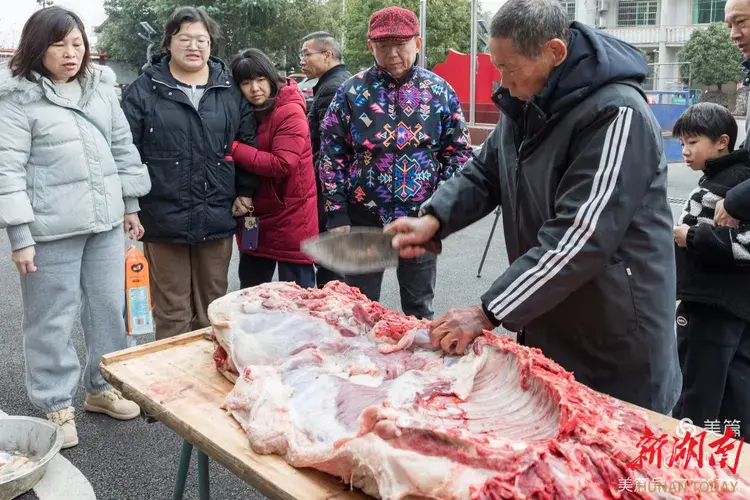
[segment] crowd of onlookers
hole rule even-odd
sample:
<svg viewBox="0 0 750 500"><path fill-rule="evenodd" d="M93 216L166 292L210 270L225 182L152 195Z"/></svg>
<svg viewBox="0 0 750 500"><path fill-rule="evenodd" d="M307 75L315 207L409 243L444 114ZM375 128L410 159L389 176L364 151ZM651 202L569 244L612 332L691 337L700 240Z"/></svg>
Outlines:
<svg viewBox="0 0 750 500"><path fill-rule="evenodd" d="M460 355L477 335L502 325L576 375L581 382L604 393L700 424L709 420L738 421L744 435L750 428L750 305L747 284L750 255L749 197L750 162L747 145L736 147L737 124L721 106L702 104L691 107L674 125L688 166L705 174L674 227L666 195L666 164L659 129L639 85L647 76L646 60L633 47L568 19L557 0L509 0L492 21L490 53L504 80L492 97L504 116L477 156L472 156L469 132L456 93L443 79L417 64L422 41L414 12L394 6L372 14L366 39L375 64L353 76L346 70L337 41L328 33L315 31L301 41L300 62L307 77L318 79L309 105L294 79L282 76L266 53L251 47L224 61L211 54L220 28L201 8L178 7L165 24L161 47L119 99L112 70L90 63L90 45L80 18L62 7L42 8L27 21L16 53L0 74L0 226L6 228L21 281L27 390L32 403L65 430L65 448L78 444L72 400L82 371L69 334L80 309L88 360L83 372L84 409L125 420L137 417L140 409L103 380L97 360L125 346L124 239L142 240L149 268L157 340L208 326L207 305L227 293L230 260L235 244L241 255L237 272L243 289L278 279L313 289L336 279L357 287L370 299L379 301L383 272L344 276L318 265L299 249L302 242L323 233L347 233L354 227L374 227L398 233L393 242L401 254L397 272L403 313L431 321L432 346ZM438 258L423 247L473 223L501 205L505 235L511 263L475 307L453 310L435 320L433 306ZM742 23L750 17L750 0L728 1L727 17L736 43L750 38Z"/></svg>
<svg viewBox="0 0 750 500"><path fill-rule="evenodd" d="M97 363L102 355L124 347L124 234L142 242L149 269L156 338L161 339L208 326L207 306L227 292L230 260L235 243L241 252L238 273L243 288L271 281L277 269L279 278L306 287L321 287L331 280L351 281L373 300L379 297L382 273L358 277L361 283L318 266L300 250L300 242L326 231L348 231L351 225L383 226L396 217L414 215L442 181L450 177L470 156L469 134L455 93L441 78L415 65L420 42L416 15L402 8L389 8L373 15L367 40L377 64L353 79L342 62L340 47L330 34L317 31L301 41L300 63L309 78L318 78L310 110L295 80L282 76L268 56L256 48L241 51L227 63L211 55L220 28L201 8L178 7L165 24L161 47L119 99L112 70L91 64L89 43L80 17L62 7L38 10L27 22L17 50L0 82L0 180L0 209L21 278L24 307L24 343L27 389L32 402L65 430L65 448L78 443L72 402L81 370L69 337L80 307L89 362L84 370L85 408L122 419L135 418L140 410L103 380ZM403 259L398 272L405 312L431 319L436 259Z"/></svg>

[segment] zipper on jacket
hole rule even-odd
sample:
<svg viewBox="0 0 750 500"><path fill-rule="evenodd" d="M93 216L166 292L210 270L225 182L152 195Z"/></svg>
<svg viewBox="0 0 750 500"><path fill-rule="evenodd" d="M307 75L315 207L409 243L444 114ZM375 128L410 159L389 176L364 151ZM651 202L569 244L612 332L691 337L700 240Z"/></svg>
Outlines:
<svg viewBox="0 0 750 500"><path fill-rule="evenodd" d="M205 136L206 125L199 111L210 91L219 88L231 88L231 83L227 82L225 85L219 84L207 85L202 96L197 108L191 103L182 103L188 105L196 114L201 124L201 127ZM201 233L203 234L202 241L206 241L205 232L205 215L207 212L207 197L208 185L206 176L204 176L203 207L204 216ZM154 79L152 76L152 82L157 83L181 93L187 98L187 95L178 87L166 83L160 80ZM188 217L191 217L189 210L188 212ZM191 156L191 164L194 160ZM192 221L190 221L188 225L192 225ZM221 166L221 162L219 161L219 167ZM206 156L206 161L210 161L209 160Z"/></svg>

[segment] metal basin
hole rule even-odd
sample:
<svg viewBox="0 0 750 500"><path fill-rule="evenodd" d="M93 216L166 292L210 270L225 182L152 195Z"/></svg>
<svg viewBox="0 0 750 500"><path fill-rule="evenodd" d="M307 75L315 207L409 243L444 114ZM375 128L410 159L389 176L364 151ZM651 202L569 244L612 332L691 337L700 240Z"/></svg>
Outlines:
<svg viewBox="0 0 750 500"><path fill-rule="evenodd" d="M61 429L55 424L38 418L17 416L0 417L0 450L11 452L18 451L28 457L37 464L30 469L0 476L0 500L10 500L17 497L33 488L45 474L48 463L60 450L64 440L64 436Z"/></svg>

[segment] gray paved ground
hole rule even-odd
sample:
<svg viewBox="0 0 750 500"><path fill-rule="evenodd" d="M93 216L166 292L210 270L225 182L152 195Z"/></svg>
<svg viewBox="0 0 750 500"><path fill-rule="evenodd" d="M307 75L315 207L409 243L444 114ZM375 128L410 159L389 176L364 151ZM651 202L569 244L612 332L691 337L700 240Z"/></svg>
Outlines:
<svg viewBox="0 0 750 500"><path fill-rule="evenodd" d="M82 389L74 403L80 411L77 421L81 441L78 447L61 453L88 478L98 499L154 500L171 498L171 490L176 472L181 439L161 424L147 424L140 419L128 422L117 422L104 416L86 414L82 409ZM435 305L436 313L442 313L451 307L473 305L507 264L502 236L502 223L498 225L481 278L477 278L477 270L493 220L493 215L445 241L444 255L440 258ZM3 348L0 357L0 409L12 415L42 416L28 402L24 386L21 324L22 318L20 290L14 267L9 258L10 251L5 233L0 232L0 344ZM212 498L225 500L263 498L258 493L220 466L211 463ZM698 176L679 163L670 167L670 198L685 198L696 183ZM395 309L399 308L398 291L393 271L386 275L382 296L384 305ZM194 467L186 494L187 499L197 499L197 480ZM82 334L78 323L72 337L82 354ZM238 288L235 260L231 268L231 290ZM24 496L23 500L36 499L34 493ZM680 207L673 204L673 212L678 215Z"/></svg>

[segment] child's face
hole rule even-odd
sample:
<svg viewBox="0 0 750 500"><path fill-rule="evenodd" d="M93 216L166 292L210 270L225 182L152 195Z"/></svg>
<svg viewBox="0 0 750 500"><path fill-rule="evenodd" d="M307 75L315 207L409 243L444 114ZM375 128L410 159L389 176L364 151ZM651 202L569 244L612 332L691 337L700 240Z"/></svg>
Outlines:
<svg viewBox="0 0 750 500"><path fill-rule="evenodd" d="M696 171L704 170L706 161L722 156L728 153L728 145L729 139L727 135L722 135L716 142L707 136L692 136L679 138L682 146L682 153L688 167Z"/></svg>

